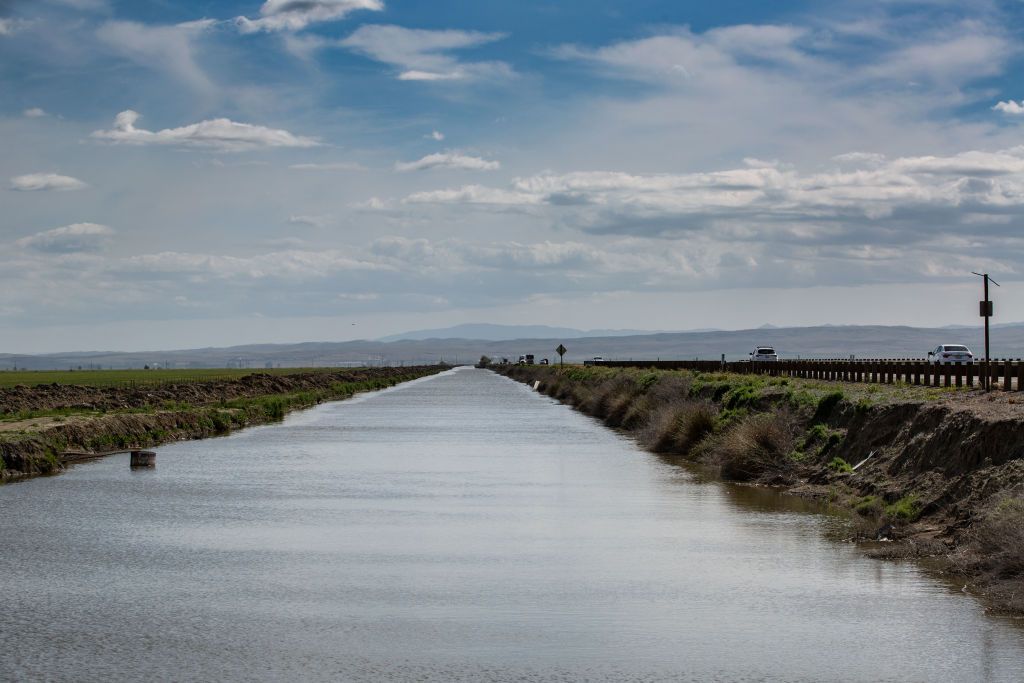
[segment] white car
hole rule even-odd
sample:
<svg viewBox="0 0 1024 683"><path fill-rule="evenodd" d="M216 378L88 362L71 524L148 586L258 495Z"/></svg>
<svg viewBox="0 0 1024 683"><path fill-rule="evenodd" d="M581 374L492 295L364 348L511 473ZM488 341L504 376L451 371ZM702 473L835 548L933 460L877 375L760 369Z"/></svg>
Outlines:
<svg viewBox="0 0 1024 683"><path fill-rule="evenodd" d="M779 361L778 354L777 354L773 347L767 346L758 346L749 354L752 361Z"/></svg>
<svg viewBox="0 0 1024 683"><path fill-rule="evenodd" d="M931 363L936 365L957 364L974 364L974 356L966 346L954 344L943 344L928 352L928 356Z"/></svg>

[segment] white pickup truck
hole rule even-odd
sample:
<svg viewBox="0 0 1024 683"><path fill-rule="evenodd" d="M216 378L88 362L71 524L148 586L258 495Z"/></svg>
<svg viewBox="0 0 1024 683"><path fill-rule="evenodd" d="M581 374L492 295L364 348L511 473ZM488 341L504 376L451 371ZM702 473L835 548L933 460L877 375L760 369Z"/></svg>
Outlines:
<svg viewBox="0 0 1024 683"><path fill-rule="evenodd" d="M772 346L758 346L750 353L751 361L759 362L764 361L778 361L779 359L777 353Z"/></svg>

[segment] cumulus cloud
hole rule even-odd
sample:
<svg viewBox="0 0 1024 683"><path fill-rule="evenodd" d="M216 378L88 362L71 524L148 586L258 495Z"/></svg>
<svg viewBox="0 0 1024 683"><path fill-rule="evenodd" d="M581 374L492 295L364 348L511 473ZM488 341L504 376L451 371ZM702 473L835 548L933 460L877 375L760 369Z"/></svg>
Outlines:
<svg viewBox="0 0 1024 683"><path fill-rule="evenodd" d="M956 234L961 226L971 224L975 233L984 229L1004 234L1008 228L1004 221L979 220L978 216L1024 216L1024 146L990 152L971 151L949 156L900 157L889 159L871 155L867 168L802 172L780 165L758 165L707 173L645 175L617 172L546 173L514 180L510 187L493 188L479 185L416 193L405 198L406 204L456 204L522 208L547 207L550 216L590 232L646 236L706 233L724 241L740 237L762 240L767 238L816 242L886 239L910 242L943 233Z"/></svg>
<svg viewBox="0 0 1024 683"><path fill-rule="evenodd" d="M445 135L441 132L437 130L433 130L427 137L430 139L437 141L442 141L445 139Z"/></svg>
<svg viewBox="0 0 1024 683"><path fill-rule="evenodd" d="M1005 101L1001 101L992 107L992 109L1010 115L1020 115L1024 114L1024 101L1019 102L1012 100Z"/></svg>
<svg viewBox="0 0 1024 683"><path fill-rule="evenodd" d="M487 160L482 158L464 155L457 153L447 152L427 155L418 160L409 162L396 162L395 169L400 172L409 172L436 169L479 170L483 171L500 169L500 162Z"/></svg>
<svg viewBox="0 0 1024 683"><path fill-rule="evenodd" d="M97 251L103 248L115 232L108 226L92 223L77 223L42 232L20 239L15 243L19 247L45 253L66 254Z"/></svg>
<svg viewBox="0 0 1024 683"><path fill-rule="evenodd" d="M232 121L225 118L212 119L177 128L152 131L136 128L135 124L140 117L136 111L126 110L116 116L113 129L93 131L92 138L117 144L146 145L166 145L226 152L235 152L271 148L305 148L319 146L319 142L312 138L294 135L288 131Z"/></svg>
<svg viewBox="0 0 1024 683"><path fill-rule="evenodd" d="M477 62L463 62L449 53L453 51L481 46L505 38L504 33L487 33L474 31L409 29L391 25L364 25L338 43L342 47L398 69L397 79L411 81L446 81L493 80L511 77L515 73L506 63L497 61Z"/></svg>
<svg viewBox="0 0 1024 683"><path fill-rule="evenodd" d="M380 11L384 10L384 2L380 0L266 0L260 10L260 17L255 19L240 16L235 20L241 33L284 31L300 31L313 23L339 20L357 10Z"/></svg>
<svg viewBox="0 0 1024 683"><path fill-rule="evenodd" d="M71 191L84 189L89 186L82 181L72 177L53 173L35 173L12 177L10 186L12 190L28 192L29 191Z"/></svg>
<svg viewBox="0 0 1024 683"><path fill-rule="evenodd" d="M41 108L34 107L23 110L23 116L27 118L40 118L45 117L49 114Z"/></svg>

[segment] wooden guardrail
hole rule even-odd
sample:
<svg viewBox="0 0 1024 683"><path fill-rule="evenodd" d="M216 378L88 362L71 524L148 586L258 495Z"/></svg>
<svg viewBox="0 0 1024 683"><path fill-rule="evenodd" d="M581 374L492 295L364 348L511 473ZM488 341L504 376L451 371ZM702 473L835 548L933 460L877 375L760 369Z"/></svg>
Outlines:
<svg viewBox="0 0 1024 683"><path fill-rule="evenodd" d="M983 387L986 371L989 379L989 388L1007 391L1024 391L1024 362L1020 359L997 359L988 363L935 365L924 359L885 359L827 360L734 361L692 360L666 360L590 361L586 364L607 367L621 367L667 369L682 369L705 372L725 372L865 383L893 384L900 382L912 385L941 387Z"/></svg>

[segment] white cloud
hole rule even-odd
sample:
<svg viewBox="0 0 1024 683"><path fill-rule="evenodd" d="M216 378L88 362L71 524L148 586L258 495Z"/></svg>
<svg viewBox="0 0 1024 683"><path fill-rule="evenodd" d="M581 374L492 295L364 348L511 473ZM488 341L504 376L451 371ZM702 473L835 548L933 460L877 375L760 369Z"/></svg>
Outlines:
<svg viewBox="0 0 1024 683"><path fill-rule="evenodd" d="M413 162L396 162L395 169L400 172L408 172L438 169L475 170L483 171L500 169L500 162L456 153L447 152L431 154Z"/></svg>
<svg viewBox="0 0 1024 683"><path fill-rule="evenodd" d="M22 248L46 253L69 254L73 253L97 251L104 247L114 233L113 229L104 225L92 223L78 223L38 233L18 240L15 244Z"/></svg>
<svg viewBox="0 0 1024 683"><path fill-rule="evenodd" d="M29 22L23 20L0 18L0 36L11 36L20 31L24 28L29 25Z"/></svg>
<svg viewBox="0 0 1024 683"><path fill-rule="evenodd" d="M85 189L89 185L73 177L50 173L32 173L11 178L11 189L19 191L71 191Z"/></svg>
<svg viewBox="0 0 1024 683"><path fill-rule="evenodd" d="M174 25L154 26L128 21L112 21L104 23L96 32L97 38L116 54L148 68L163 72L196 90L211 93L215 91L214 85L195 59L195 40L204 32L216 23L212 20L200 20Z"/></svg>
<svg viewBox="0 0 1024 683"><path fill-rule="evenodd" d="M367 170L361 165L354 162L333 162L329 163L301 163L289 165L288 169L295 170L318 171L360 171Z"/></svg>
<svg viewBox="0 0 1024 683"><path fill-rule="evenodd" d="M266 0L260 10L260 17L255 19L240 16L235 20L242 33L282 31L299 31L313 23L339 20L356 10L379 11L384 10L384 2L380 0Z"/></svg>
<svg viewBox="0 0 1024 683"><path fill-rule="evenodd" d="M433 130L427 137L430 139L437 141L442 141L445 139L445 135L441 132L437 130Z"/></svg>
<svg viewBox="0 0 1024 683"><path fill-rule="evenodd" d="M332 220L332 216L314 215L293 215L288 218L288 223L294 225L303 225L316 228L323 228L330 224Z"/></svg>
<svg viewBox="0 0 1024 683"><path fill-rule="evenodd" d="M972 233L1007 233L1007 222L978 217L1024 216L1024 146L991 152L971 151L949 156L898 157L890 160L871 155L869 167L851 170L803 173L781 165L758 165L718 172L646 175L616 172L545 173L515 180L508 188L494 188L478 185L416 193L405 198L405 204L455 204L527 208L547 207L549 218L592 232L643 236L708 234L713 239L727 241L736 239L847 243L851 241L900 240L907 244L942 234L956 235L966 225L973 225Z"/></svg>
<svg viewBox="0 0 1024 683"><path fill-rule="evenodd" d="M40 118L45 117L49 114L41 108L34 107L23 110L23 116L27 118Z"/></svg>
<svg viewBox="0 0 1024 683"><path fill-rule="evenodd" d="M1012 100L1005 101L1001 101L992 107L992 109L1010 115L1020 115L1024 114L1024 101L1019 102Z"/></svg>
<svg viewBox="0 0 1024 683"><path fill-rule="evenodd" d="M288 131L232 121L225 118L213 119L177 128L152 131L136 128L134 124L141 116L130 109L116 115L114 129L93 131L91 138L117 143L137 145L167 145L227 152L234 152L270 148L305 148L319 146L319 142L312 138L294 135Z"/></svg>
<svg viewBox="0 0 1024 683"><path fill-rule="evenodd" d="M109 6L108 0L50 0L53 2L71 7L76 9L83 10L95 11L107 9Z"/></svg>
<svg viewBox="0 0 1024 683"><path fill-rule="evenodd" d="M364 25L338 43L340 46L399 69L398 79L412 81L441 81L494 80L508 78L515 74L507 64L498 61L478 62L463 62L448 53L456 50L472 48L502 39L506 34L456 30L433 30L411 29L389 25Z"/></svg>

